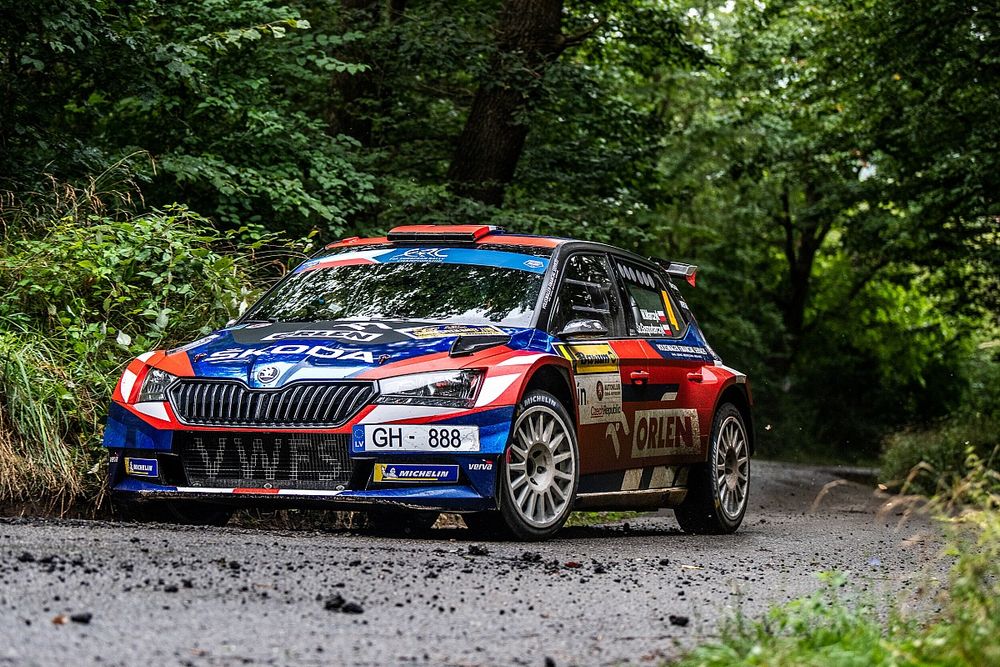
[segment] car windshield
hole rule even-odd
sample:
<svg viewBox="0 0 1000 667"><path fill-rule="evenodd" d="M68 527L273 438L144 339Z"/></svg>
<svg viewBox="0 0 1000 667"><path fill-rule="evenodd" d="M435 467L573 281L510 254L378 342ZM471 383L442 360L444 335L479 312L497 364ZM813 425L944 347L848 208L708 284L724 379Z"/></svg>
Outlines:
<svg viewBox="0 0 1000 667"><path fill-rule="evenodd" d="M342 319L395 319L467 324L492 324L514 327L528 327L541 285L543 271L456 262L400 261L356 260L347 254L318 260L288 277L249 311L247 319L274 321L324 321ZM539 265L544 262L525 257L526 261Z"/></svg>

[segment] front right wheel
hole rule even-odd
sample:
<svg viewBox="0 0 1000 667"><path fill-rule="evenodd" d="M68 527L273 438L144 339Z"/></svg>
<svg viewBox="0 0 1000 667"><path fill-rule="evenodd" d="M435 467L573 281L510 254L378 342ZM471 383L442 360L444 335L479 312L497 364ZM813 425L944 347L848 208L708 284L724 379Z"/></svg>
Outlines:
<svg viewBox="0 0 1000 667"><path fill-rule="evenodd" d="M497 482L499 517L508 530L521 540L541 540L553 535L564 524L573 508L579 478L579 454L572 419L560 401L548 392L537 390L527 393L518 405L506 455L499 470Z"/></svg>
<svg viewBox="0 0 1000 667"><path fill-rule="evenodd" d="M674 510L677 521L684 532L699 534L723 534L735 532L742 522L747 506L749 492L750 464L749 441L741 413L732 403L725 403L719 407L713 420L708 462L691 467L689 474L687 496L681 505Z"/></svg>

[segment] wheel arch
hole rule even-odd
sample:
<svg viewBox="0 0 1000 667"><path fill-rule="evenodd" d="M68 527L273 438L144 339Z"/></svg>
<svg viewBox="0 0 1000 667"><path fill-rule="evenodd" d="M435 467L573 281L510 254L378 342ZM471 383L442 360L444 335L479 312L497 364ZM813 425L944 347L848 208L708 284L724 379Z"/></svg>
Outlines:
<svg viewBox="0 0 1000 667"><path fill-rule="evenodd" d="M747 430L747 436L749 440L751 455L755 455L756 437L749 393L744 383L732 383L723 389L716 401L713 411L713 415L717 412L720 406L725 403L732 403L740 413Z"/></svg>
<svg viewBox="0 0 1000 667"><path fill-rule="evenodd" d="M565 408L572 419L576 428L577 417L576 412L575 395L572 389L569 369L556 364L549 363L541 365L534 369L523 386L518 399L519 403L530 390L544 390L556 397Z"/></svg>

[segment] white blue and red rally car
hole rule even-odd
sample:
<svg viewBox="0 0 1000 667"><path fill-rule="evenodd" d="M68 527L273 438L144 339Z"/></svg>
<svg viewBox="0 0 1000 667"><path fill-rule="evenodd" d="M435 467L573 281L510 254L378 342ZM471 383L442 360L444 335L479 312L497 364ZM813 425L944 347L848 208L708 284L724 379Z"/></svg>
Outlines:
<svg viewBox="0 0 1000 667"><path fill-rule="evenodd" d="M611 246L556 238L510 234L491 226L399 226L383 238L352 238L331 244L283 278L234 324L180 348L145 353L129 364L115 390L103 442L110 451L110 485L117 504L136 518L205 523L224 523L235 507L317 507L360 510L393 522L430 522L442 511L462 513L471 528L505 529L522 539L541 539L559 530L572 510L673 508L683 530L720 534L738 529L746 510L753 439L750 390L745 375L724 365L710 347L672 278L694 279L694 266L648 260Z"/></svg>

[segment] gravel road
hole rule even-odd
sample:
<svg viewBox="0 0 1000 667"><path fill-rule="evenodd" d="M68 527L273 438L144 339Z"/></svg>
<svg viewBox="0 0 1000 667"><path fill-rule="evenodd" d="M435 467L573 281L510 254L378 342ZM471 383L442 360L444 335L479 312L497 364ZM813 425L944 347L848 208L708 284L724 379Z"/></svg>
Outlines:
<svg viewBox="0 0 1000 667"><path fill-rule="evenodd" d="M912 589L912 582L941 574L940 542L927 523L877 512L884 499L863 484L841 481L835 470L755 461L750 506L743 528L734 536L696 537L681 535L670 511L621 522L567 529L554 540L540 544L473 541L462 528L437 528L424 538L380 538L349 532L282 531L234 528L190 528L22 518L0 519L0 665L246 665L554 665L658 664L719 633L721 623L739 611L751 615L820 587L816 573L836 569L862 589L878 595Z"/></svg>

